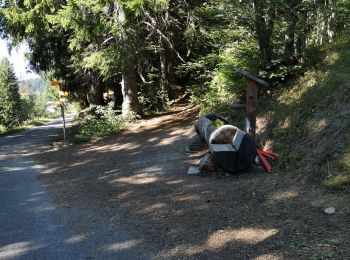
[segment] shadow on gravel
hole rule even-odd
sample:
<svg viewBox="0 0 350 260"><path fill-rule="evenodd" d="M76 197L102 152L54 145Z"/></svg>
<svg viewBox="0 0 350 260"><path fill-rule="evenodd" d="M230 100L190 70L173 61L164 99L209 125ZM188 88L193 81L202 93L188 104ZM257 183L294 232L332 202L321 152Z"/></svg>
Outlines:
<svg viewBox="0 0 350 260"><path fill-rule="evenodd" d="M256 170L237 176L200 177L186 175L188 168L193 159L185 151L187 141L193 134L193 120L172 115L154 123L151 121L137 129L101 140L56 151L44 148L37 157L47 168L43 170L40 178L59 206L77 212L74 224L93 233L99 232L113 237L113 223L123 223L137 240L118 242L101 245L100 250L123 250L133 248L145 248L155 253L154 258L165 259L180 258L199 259L289 259L315 257L319 259L327 257L340 259L349 254L349 235L346 231L348 218L346 214L341 212L331 215L324 214L322 210L323 204L313 204L317 191L310 188L306 189L295 181ZM85 239L89 239L88 231Z"/></svg>

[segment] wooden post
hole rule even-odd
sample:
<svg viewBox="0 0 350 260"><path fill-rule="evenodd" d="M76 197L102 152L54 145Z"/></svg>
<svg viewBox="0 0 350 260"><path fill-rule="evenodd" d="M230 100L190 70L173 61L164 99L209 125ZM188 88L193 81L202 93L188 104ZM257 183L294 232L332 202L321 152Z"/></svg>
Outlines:
<svg viewBox="0 0 350 260"><path fill-rule="evenodd" d="M64 141L66 141L66 133L65 118L64 104L62 101L60 105L61 107L61 114L63 121L63 133Z"/></svg>
<svg viewBox="0 0 350 260"><path fill-rule="evenodd" d="M256 123L256 115L257 95L257 86L255 82L251 80L248 80L247 88L246 105L246 131L255 141Z"/></svg>
<svg viewBox="0 0 350 260"><path fill-rule="evenodd" d="M246 104L244 105L232 105L231 107L234 109L245 108L246 112L246 131L255 141L256 131L256 116L257 100L258 86L268 87L269 85L268 83L245 71L241 70L237 70L237 74L238 74L247 78L247 89Z"/></svg>

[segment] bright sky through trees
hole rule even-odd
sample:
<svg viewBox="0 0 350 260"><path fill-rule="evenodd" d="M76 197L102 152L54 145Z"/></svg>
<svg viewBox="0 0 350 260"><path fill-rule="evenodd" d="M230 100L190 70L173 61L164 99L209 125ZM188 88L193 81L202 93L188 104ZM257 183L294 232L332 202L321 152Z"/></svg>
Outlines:
<svg viewBox="0 0 350 260"><path fill-rule="evenodd" d="M5 57L9 58L11 64L13 64L16 75L17 76L19 80L24 80L26 79L38 77L38 75L34 73L28 71L26 68L28 64L24 54L28 52L28 48L24 43L17 47L12 49L11 53L9 53L7 46L6 40L0 39L0 60Z"/></svg>

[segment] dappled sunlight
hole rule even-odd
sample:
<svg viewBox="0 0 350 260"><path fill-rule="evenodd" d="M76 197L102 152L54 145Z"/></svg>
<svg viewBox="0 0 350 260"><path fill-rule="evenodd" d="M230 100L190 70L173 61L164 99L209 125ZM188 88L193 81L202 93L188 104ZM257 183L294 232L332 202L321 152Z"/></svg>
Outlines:
<svg viewBox="0 0 350 260"><path fill-rule="evenodd" d="M77 234L79 235L75 235L69 238L64 241L67 244L74 244L79 243L83 240L86 240L88 238L87 234Z"/></svg>
<svg viewBox="0 0 350 260"><path fill-rule="evenodd" d="M251 228L242 228L240 229L233 229L221 230L217 231L210 235L206 242L206 246L212 250L217 250L234 242L241 242L253 245L263 241L279 233L279 229L273 229Z"/></svg>
<svg viewBox="0 0 350 260"><path fill-rule="evenodd" d="M292 188L285 191L279 191L270 196L267 200L268 203L274 203L282 201L289 199L296 198L299 194L299 192L294 188Z"/></svg>
<svg viewBox="0 0 350 260"><path fill-rule="evenodd" d="M202 197L198 195L192 195L184 194L186 195L181 195L173 197L172 200L179 201L193 201L201 199Z"/></svg>
<svg viewBox="0 0 350 260"><path fill-rule="evenodd" d="M168 205L164 203L156 203L150 206L148 206L138 211L139 213L146 214L151 213L155 211L164 209L164 208L168 207Z"/></svg>
<svg viewBox="0 0 350 260"><path fill-rule="evenodd" d="M253 258L250 260L280 260L285 259L281 256L276 254L268 253L270 254L263 254Z"/></svg>
<svg viewBox="0 0 350 260"><path fill-rule="evenodd" d="M43 245L38 245L30 241L27 241L23 242L19 242L0 247L0 259L6 259L22 257L29 253L29 252L37 250L45 246Z"/></svg>
<svg viewBox="0 0 350 260"><path fill-rule="evenodd" d="M184 180L181 179L177 180L173 180L164 182L169 185L175 185L179 184L184 183Z"/></svg>
<svg viewBox="0 0 350 260"><path fill-rule="evenodd" d="M135 240L129 240L124 242L114 243L110 244L104 247L106 249L104 250L112 251L116 251L130 249L137 246L140 242L141 241Z"/></svg>
<svg viewBox="0 0 350 260"><path fill-rule="evenodd" d="M317 118L309 121L307 126L309 134L309 135L311 138L319 135L324 131L328 124L327 119L321 118L323 119L319 119Z"/></svg>
<svg viewBox="0 0 350 260"><path fill-rule="evenodd" d="M329 53L323 61L326 65L331 66L333 66L341 57L339 52L333 52Z"/></svg>
<svg viewBox="0 0 350 260"><path fill-rule="evenodd" d="M149 139L148 138L147 142L158 142L161 140L157 137L153 137Z"/></svg>
<svg viewBox="0 0 350 260"><path fill-rule="evenodd" d="M42 206L34 208L33 207L32 211L39 213L41 212L55 210L55 207L53 206Z"/></svg>
<svg viewBox="0 0 350 260"><path fill-rule="evenodd" d="M81 212L80 220L85 218L84 210L94 211L95 217L86 220L87 229L78 232L71 237L66 238L65 243L74 244L93 236L88 228L99 229L102 225L108 231L100 231L109 239L99 247L98 252L122 252L150 247L160 259L177 258L214 259L279 259L278 253L285 257L288 253L271 249L279 240L287 241L284 249L288 248L290 241L309 239L309 231L313 222L305 215L310 214L318 215L301 198L302 191L297 189L293 180L274 175L268 175L255 168L249 173L227 176L223 175L200 177L187 175L189 164L197 162L203 154L185 154L186 143L194 133L192 122L168 121L157 118L152 122L145 121L143 126L136 125L133 130L124 132L82 145L75 145L70 148L45 154L44 159L55 174L47 175L42 179L50 191L56 195L59 205ZM132 231L133 239L116 239L119 223ZM286 130L295 125L294 118L284 114L280 126ZM261 119L259 131L265 131L275 113L271 112ZM273 146L273 142L269 140L264 144Z"/></svg>
<svg viewBox="0 0 350 260"><path fill-rule="evenodd" d="M188 244L186 245L179 245L174 248L171 249L166 251L159 254L159 258L164 259L175 257L184 256L190 256L200 254L204 252L205 250L203 247L203 246L192 244Z"/></svg>
<svg viewBox="0 0 350 260"><path fill-rule="evenodd" d="M232 229L222 230L216 231L210 235L203 244L195 244L179 245L171 249L161 253L160 255L162 258L166 258L178 256L192 256L205 253L206 252L217 252L231 246L235 243L251 245L254 245L264 241L278 234L279 230L275 229L248 228L242 228L240 229Z"/></svg>
<svg viewBox="0 0 350 260"><path fill-rule="evenodd" d="M91 160L83 160L69 165L69 167L75 167L87 164L92 163L97 160L89 159Z"/></svg>
<svg viewBox="0 0 350 260"><path fill-rule="evenodd" d="M109 171L102 173L101 172L100 178L99 176L97 180L101 181L103 180L107 180L112 178L116 178L120 173L120 171L116 169L114 170Z"/></svg>
<svg viewBox="0 0 350 260"><path fill-rule="evenodd" d="M154 173L150 173L145 169L146 172L144 173L135 174L135 175L128 177L121 177L115 180L110 181L111 184L120 183L118 184L123 184L140 185L153 183L157 181L158 179L159 178L154 175L156 172L162 170L158 167L153 167L148 170L149 171L154 171Z"/></svg>
<svg viewBox="0 0 350 260"><path fill-rule="evenodd" d="M281 120L279 127L282 129L286 129L291 127L291 118L292 117L288 116L282 121Z"/></svg>
<svg viewBox="0 0 350 260"><path fill-rule="evenodd" d="M1 167L1 172L11 172L22 171L26 169L26 167L21 167L18 166L14 167Z"/></svg>

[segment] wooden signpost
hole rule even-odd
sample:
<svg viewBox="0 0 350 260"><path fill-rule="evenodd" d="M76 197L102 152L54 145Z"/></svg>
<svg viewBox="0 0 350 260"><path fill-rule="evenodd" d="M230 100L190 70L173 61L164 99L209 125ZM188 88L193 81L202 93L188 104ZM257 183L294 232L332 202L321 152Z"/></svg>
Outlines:
<svg viewBox="0 0 350 260"><path fill-rule="evenodd" d="M257 101L258 87L268 87L269 85L268 83L245 71L241 70L237 70L236 73L241 76L245 77L247 80L247 87L246 104L236 104L229 106L233 109L245 109L246 113L246 131L255 141L256 135L256 115ZM256 153L267 172L272 173L272 168L267 159L268 158L275 160L279 155L273 152L260 149L256 149Z"/></svg>
<svg viewBox="0 0 350 260"><path fill-rule="evenodd" d="M247 85L246 104L236 104L229 106L233 109L245 109L246 113L246 131L255 141L256 129L256 114L257 100L258 86L267 87L270 85L268 83L245 71L241 70L237 70L237 72L236 73L246 78L247 80Z"/></svg>

